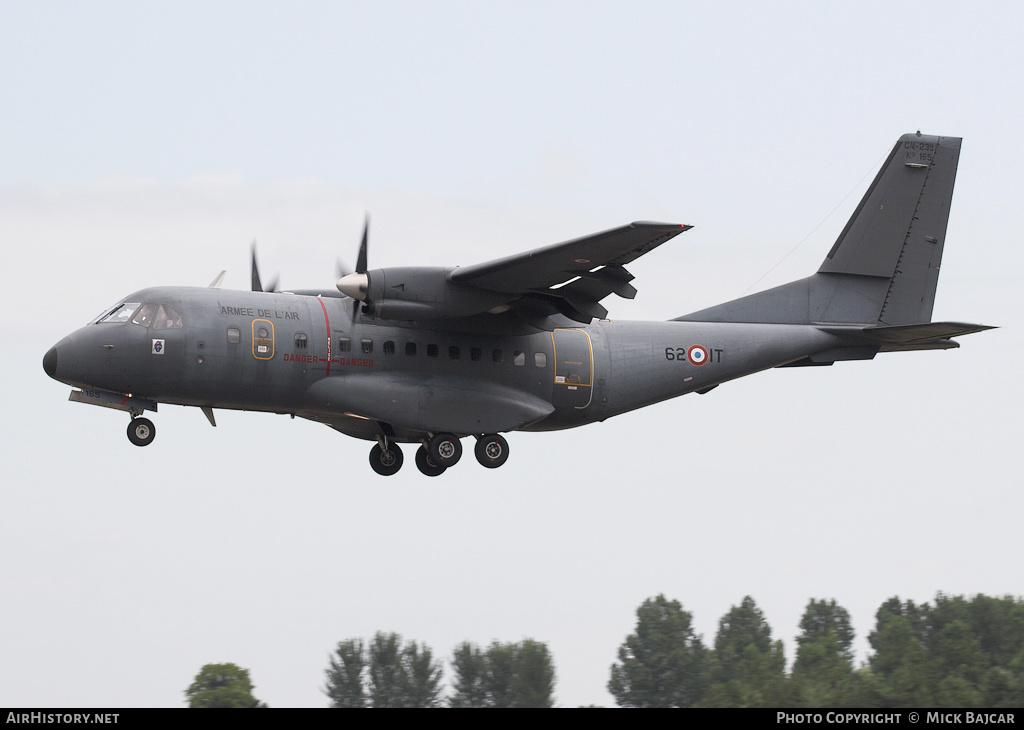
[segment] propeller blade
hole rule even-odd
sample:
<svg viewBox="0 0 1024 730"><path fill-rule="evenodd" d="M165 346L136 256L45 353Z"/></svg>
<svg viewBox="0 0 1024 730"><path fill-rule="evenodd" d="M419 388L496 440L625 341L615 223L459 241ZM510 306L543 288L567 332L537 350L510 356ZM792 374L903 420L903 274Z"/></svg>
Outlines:
<svg viewBox="0 0 1024 730"><path fill-rule="evenodd" d="M256 242L254 238L251 244L251 283L252 291L258 292L262 292L263 290L258 269L256 254Z"/></svg>
<svg viewBox="0 0 1024 730"><path fill-rule="evenodd" d="M368 228L369 226L369 214L367 214L365 220L363 234L357 260L355 273L366 273L367 269Z"/></svg>
<svg viewBox="0 0 1024 730"><path fill-rule="evenodd" d="M272 293L277 291L279 282L279 275L274 277L266 288L263 287L258 268L256 250L256 241L254 239L251 245L251 281L252 291L257 292L267 292Z"/></svg>

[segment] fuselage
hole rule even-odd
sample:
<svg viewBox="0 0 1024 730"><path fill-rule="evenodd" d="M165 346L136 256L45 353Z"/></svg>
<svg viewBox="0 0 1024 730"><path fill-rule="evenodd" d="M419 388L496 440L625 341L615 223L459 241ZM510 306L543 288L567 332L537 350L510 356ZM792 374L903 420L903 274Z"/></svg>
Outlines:
<svg viewBox="0 0 1024 730"><path fill-rule="evenodd" d="M362 317L349 298L164 286L135 292L104 316L64 338L48 355L47 373L66 383L170 404L286 413L321 421L353 436L376 438L381 422L392 422L396 440L418 441L424 434L444 430L462 435L513 430L553 430L583 425L689 392L702 391L749 373L801 359L833 345L837 339L811 326L686 322L601 322L516 334L475 334L411 323L387 323Z"/></svg>

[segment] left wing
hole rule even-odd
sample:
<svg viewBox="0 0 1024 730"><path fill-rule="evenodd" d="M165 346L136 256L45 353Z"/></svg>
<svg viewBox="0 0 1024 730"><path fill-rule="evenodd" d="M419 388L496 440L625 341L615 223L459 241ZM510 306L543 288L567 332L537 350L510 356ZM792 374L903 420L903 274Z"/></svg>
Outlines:
<svg viewBox="0 0 1024 730"><path fill-rule="evenodd" d="M588 323L594 318L604 318L608 310L598 303L612 292L633 299L637 290L629 283L634 277L623 266L692 227L687 225L647 222L636 222L629 225L492 261L457 269L450 274L451 281L494 292L518 295L526 300L527 308L541 315L559 312L577 321Z"/></svg>

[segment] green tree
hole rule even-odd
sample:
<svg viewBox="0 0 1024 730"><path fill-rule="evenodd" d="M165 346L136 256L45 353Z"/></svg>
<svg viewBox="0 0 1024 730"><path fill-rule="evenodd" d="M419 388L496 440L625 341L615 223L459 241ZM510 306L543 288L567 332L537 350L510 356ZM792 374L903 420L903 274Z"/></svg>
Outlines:
<svg viewBox="0 0 1024 730"><path fill-rule="evenodd" d="M1024 703L1024 602L1008 596L1001 599L979 595L969 598L938 593L933 606L900 601L898 597L887 600L876 614L876 628L868 638L875 652L869 659L879 704L890 707L920 705L968 707L1016 707Z"/></svg>
<svg viewBox="0 0 1024 730"><path fill-rule="evenodd" d="M516 660L514 644L509 643L501 644L493 641L485 654L486 660L486 683L488 699L488 707L503 708L513 707L515 702L514 688L516 672Z"/></svg>
<svg viewBox="0 0 1024 730"><path fill-rule="evenodd" d="M526 639L516 646L516 669L514 685L515 699L513 706L527 708L549 708L553 706L553 695L555 680L554 665L546 644L530 639Z"/></svg>
<svg viewBox="0 0 1024 730"><path fill-rule="evenodd" d="M791 678L801 705L809 707L826 707L851 706L858 703L859 689L855 686L859 679L853 667L853 646L854 634L848 612L833 600L829 601L811 599L800 622L801 631L797 638L797 650Z"/></svg>
<svg viewBox="0 0 1024 730"><path fill-rule="evenodd" d="M331 707L364 707L383 708L406 707L424 708L440 706L442 669L429 647L412 642L403 645L402 637L394 633L378 632L367 646L362 640L350 639L339 643L326 671L327 680L324 692L331 698Z"/></svg>
<svg viewBox="0 0 1024 730"><path fill-rule="evenodd" d="M883 603L876 613L876 629L870 633L868 639L875 653L869 658L870 673L877 681L873 683L875 696L871 704L875 706L886 707L935 706L934 681L928 659L928 604L917 606L911 601L901 602L897 596Z"/></svg>
<svg viewBox="0 0 1024 730"><path fill-rule="evenodd" d="M404 668L401 661L401 637L394 633L377 632L369 646L369 672L368 695L371 706L377 708L404 707Z"/></svg>
<svg viewBox="0 0 1024 730"><path fill-rule="evenodd" d="M403 707L423 708L440 707L442 671L441 664L433 659L432 650L424 644L421 648L414 641L406 645L402 652L403 678Z"/></svg>
<svg viewBox="0 0 1024 730"><path fill-rule="evenodd" d="M364 708L367 702L364 684L364 676L366 665L364 642L358 638L339 642L334 654L329 660L329 666L326 671L327 679L325 692L331 700L330 707L341 708Z"/></svg>
<svg viewBox="0 0 1024 730"><path fill-rule="evenodd" d="M1024 706L1024 600L1007 596L1000 598L978 595L967 605L967 613L975 634L988 661L988 668L984 681L986 696L985 704L990 707L1009 708Z"/></svg>
<svg viewBox="0 0 1024 730"><path fill-rule="evenodd" d="M695 634L692 627L692 615L684 610L678 601L667 599L660 593L657 597L646 599L637 610L636 632L628 636L618 651L619 662L612 665L608 689L620 707L687 707L701 699L707 687L708 654L700 637Z"/></svg>
<svg viewBox="0 0 1024 730"><path fill-rule="evenodd" d="M480 648L467 641L457 646L453 652L451 663L454 679L452 685L453 692L449 699L449 706L454 707L487 707L489 702L488 683L488 665L486 656Z"/></svg>
<svg viewBox="0 0 1024 730"><path fill-rule="evenodd" d="M961 596L950 597L939 593L929 616L933 634L929 649L939 683L938 690L943 701L950 706L979 707L1020 707L1024 696L1024 674L1019 670L1024 656L1024 603L1009 596L1000 599L981 595L968 599Z"/></svg>
<svg viewBox="0 0 1024 730"><path fill-rule="evenodd" d="M703 706L736 707L793 706L796 702L785 674L785 658L781 641L772 641L770 626L752 598L747 595L739 606L735 606L720 620L715 642L711 673L713 682L701 704Z"/></svg>
<svg viewBox="0 0 1024 730"><path fill-rule="evenodd" d="M204 665L185 693L190 708L248 708L267 707L264 703L259 702L252 694L254 687L249 677L249 672L232 663Z"/></svg>
<svg viewBox="0 0 1024 730"><path fill-rule="evenodd" d="M546 644L530 639L517 643L492 642L486 651L468 642L464 642L455 648L451 663L455 678L449 704L453 707L489 707L493 708L516 707L552 707L555 678L554 665Z"/></svg>

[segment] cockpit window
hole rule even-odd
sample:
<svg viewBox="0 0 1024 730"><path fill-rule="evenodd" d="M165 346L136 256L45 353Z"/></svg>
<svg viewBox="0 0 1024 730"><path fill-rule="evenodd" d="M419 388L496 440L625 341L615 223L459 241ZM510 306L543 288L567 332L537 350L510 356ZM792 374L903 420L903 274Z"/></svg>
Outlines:
<svg viewBox="0 0 1024 730"><path fill-rule="evenodd" d="M167 305L152 303L144 303L132 319L132 323L157 330L182 328L181 316L174 309Z"/></svg>
<svg viewBox="0 0 1024 730"><path fill-rule="evenodd" d="M139 303L122 303L105 315L100 317L97 322L100 323L120 323L127 322L131 317L135 310L139 307Z"/></svg>

